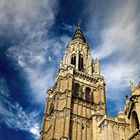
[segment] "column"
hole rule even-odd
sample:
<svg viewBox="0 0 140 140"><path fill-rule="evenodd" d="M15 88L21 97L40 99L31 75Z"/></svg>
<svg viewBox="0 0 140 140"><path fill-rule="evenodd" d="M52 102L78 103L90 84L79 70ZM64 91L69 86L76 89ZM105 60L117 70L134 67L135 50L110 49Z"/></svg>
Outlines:
<svg viewBox="0 0 140 140"><path fill-rule="evenodd" d="M79 58L79 51L77 51L76 58L76 70L78 70Z"/></svg>
<svg viewBox="0 0 140 140"><path fill-rule="evenodd" d="M92 116L92 128L93 140L96 140L97 138L97 121L96 116Z"/></svg>

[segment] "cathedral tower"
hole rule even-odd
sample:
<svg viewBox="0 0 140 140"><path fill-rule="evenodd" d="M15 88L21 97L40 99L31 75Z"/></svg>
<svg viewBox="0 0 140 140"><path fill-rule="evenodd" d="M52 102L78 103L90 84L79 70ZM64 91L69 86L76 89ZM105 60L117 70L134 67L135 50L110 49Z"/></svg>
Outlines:
<svg viewBox="0 0 140 140"><path fill-rule="evenodd" d="M64 56L61 62L60 61L60 66L56 78L56 80L53 87L48 89L47 94L46 103L43 120L41 135L40 140L89 140L96 139L97 135L97 118L103 117L106 113L105 89L104 77L100 75L100 64L98 59L92 60L91 59L90 49L87 42L85 37L79 25L78 25L73 35L71 40L68 44L65 50Z"/></svg>

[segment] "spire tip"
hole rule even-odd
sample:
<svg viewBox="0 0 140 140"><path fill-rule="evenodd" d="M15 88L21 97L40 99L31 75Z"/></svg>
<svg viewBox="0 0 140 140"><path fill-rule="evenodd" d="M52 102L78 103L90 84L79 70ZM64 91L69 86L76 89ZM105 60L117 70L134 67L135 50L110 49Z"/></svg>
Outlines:
<svg viewBox="0 0 140 140"><path fill-rule="evenodd" d="M80 16L78 19L77 27L80 27Z"/></svg>

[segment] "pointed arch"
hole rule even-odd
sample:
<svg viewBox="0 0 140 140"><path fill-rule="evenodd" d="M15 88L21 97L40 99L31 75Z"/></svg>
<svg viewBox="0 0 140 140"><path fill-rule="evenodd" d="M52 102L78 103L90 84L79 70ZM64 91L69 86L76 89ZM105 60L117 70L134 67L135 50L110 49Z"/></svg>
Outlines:
<svg viewBox="0 0 140 140"><path fill-rule="evenodd" d="M76 55L74 54L72 54L71 59L71 64L76 65Z"/></svg>
<svg viewBox="0 0 140 140"><path fill-rule="evenodd" d="M132 131L134 131L140 128L138 117L136 111L133 111L132 114L131 119Z"/></svg>
<svg viewBox="0 0 140 140"><path fill-rule="evenodd" d="M74 94L75 96L79 96L80 92L80 85L77 83L75 83L74 86Z"/></svg>
<svg viewBox="0 0 140 140"><path fill-rule="evenodd" d="M84 65L84 61L82 53L81 55L80 53L79 58L78 67L79 71L83 70Z"/></svg>
<svg viewBox="0 0 140 140"><path fill-rule="evenodd" d="M91 89L88 87L87 86L85 92L86 96L86 100L91 101Z"/></svg>

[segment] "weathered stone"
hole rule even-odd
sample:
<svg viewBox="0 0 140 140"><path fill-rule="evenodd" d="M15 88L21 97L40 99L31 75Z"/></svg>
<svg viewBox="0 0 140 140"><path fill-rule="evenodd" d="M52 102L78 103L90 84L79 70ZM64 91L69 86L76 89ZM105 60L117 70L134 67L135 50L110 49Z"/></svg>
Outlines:
<svg viewBox="0 0 140 140"><path fill-rule="evenodd" d="M42 129L41 133L40 140L140 140L140 132L139 128L140 116L140 82L136 88L131 81L130 87L131 89L131 97L126 99L126 103L124 109L124 113L121 109L117 116L113 117L108 116L106 110L105 87L105 82L103 76L100 75L100 68L99 59L91 60L90 49L82 32L80 27L78 26L71 41L69 42L65 52L63 60L60 63L60 67L57 74L56 81L53 87L48 90L47 94L47 98L42 125Z"/></svg>

